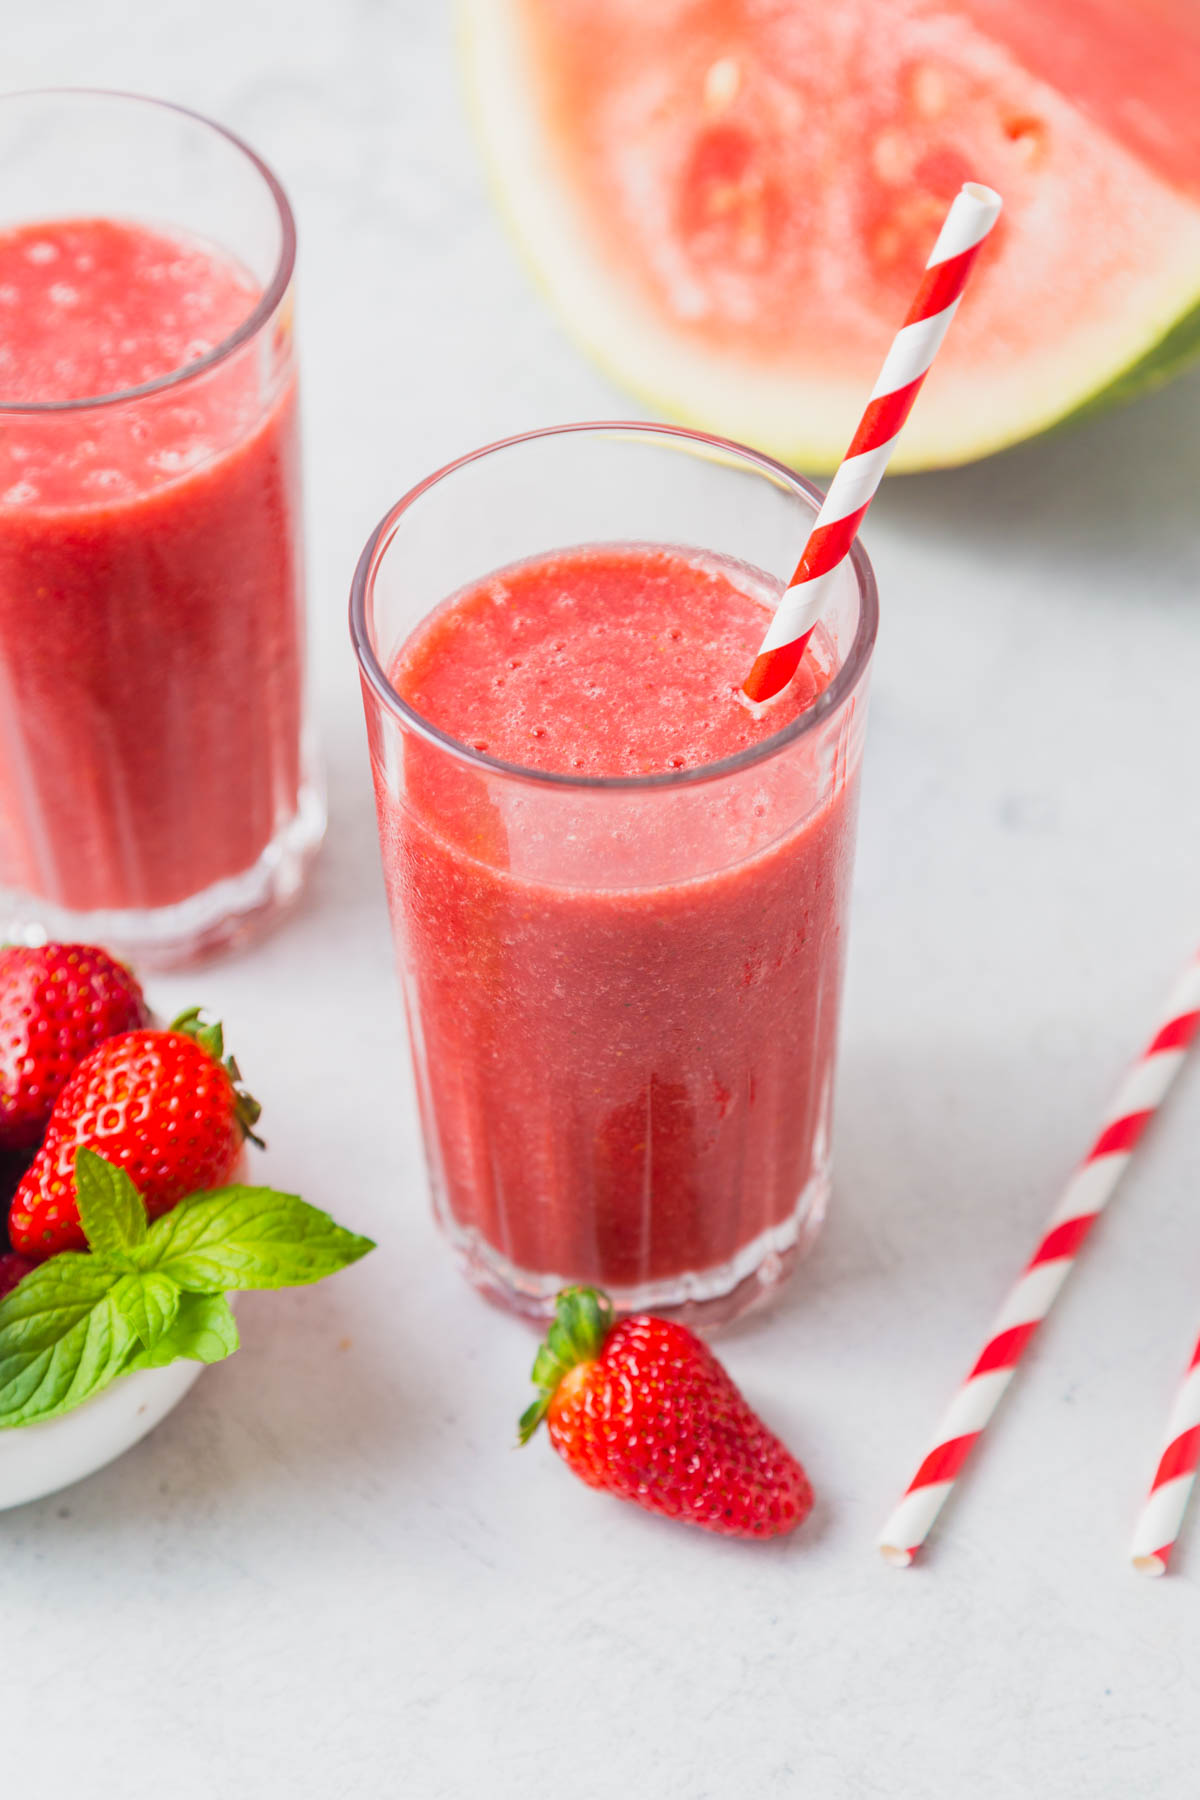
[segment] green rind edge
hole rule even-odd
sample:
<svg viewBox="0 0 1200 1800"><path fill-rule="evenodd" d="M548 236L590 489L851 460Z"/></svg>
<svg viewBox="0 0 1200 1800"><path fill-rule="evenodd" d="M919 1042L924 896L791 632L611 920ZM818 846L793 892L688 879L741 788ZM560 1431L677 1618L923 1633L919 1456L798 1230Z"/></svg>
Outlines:
<svg viewBox="0 0 1200 1800"><path fill-rule="evenodd" d="M1161 388L1200 358L1200 301L1183 314L1145 354L1129 365L1105 387L1035 435L1046 435L1070 428L1112 408Z"/></svg>

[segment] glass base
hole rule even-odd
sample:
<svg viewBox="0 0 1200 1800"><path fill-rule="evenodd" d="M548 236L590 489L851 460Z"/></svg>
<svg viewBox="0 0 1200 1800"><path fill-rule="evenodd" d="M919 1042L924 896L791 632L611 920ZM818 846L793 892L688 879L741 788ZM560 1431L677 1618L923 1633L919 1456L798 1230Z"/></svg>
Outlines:
<svg viewBox="0 0 1200 1800"><path fill-rule="evenodd" d="M97 943L141 969L171 969L205 958L261 932L297 897L325 832L326 812L322 791L314 784L301 788L297 810L249 870L221 881L177 904L149 910L117 909L78 913L49 904L35 896L0 890L0 941L35 943L57 940Z"/></svg>
<svg viewBox="0 0 1200 1800"><path fill-rule="evenodd" d="M606 1287L619 1316L646 1311L706 1329L722 1326L770 1303L816 1240L827 1212L831 1183L828 1161L804 1189L790 1218L756 1237L724 1264L631 1287ZM577 1274L536 1274L514 1266L472 1229L463 1227L439 1209L438 1222L468 1280L490 1301L542 1327L553 1315L557 1292L580 1278Z"/></svg>

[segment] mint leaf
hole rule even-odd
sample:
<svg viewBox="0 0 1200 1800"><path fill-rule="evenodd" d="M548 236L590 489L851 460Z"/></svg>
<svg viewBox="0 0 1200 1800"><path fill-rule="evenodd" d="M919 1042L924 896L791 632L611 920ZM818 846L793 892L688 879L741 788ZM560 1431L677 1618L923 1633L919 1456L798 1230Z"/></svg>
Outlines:
<svg viewBox="0 0 1200 1800"><path fill-rule="evenodd" d="M128 1174L88 1148L80 1147L76 1153L75 1172L77 1202L84 1233L92 1250L119 1257L143 1243L147 1234L147 1216L142 1198Z"/></svg>
<svg viewBox="0 0 1200 1800"><path fill-rule="evenodd" d="M81 1217L92 1253L62 1252L34 1269L0 1303L0 1429L45 1420L72 1409L127 1371L164 1366L180 1358L214 1363L238 1349L238 1331L223 1292L241 1288L271 1288L312 1282L357 1260L375 1246L292 1194L241 1186L195 1195L149 1227L140 1195L126 1173L83 1149L75 1165Z"/></svg>
<svg viewBox="0 0 1200 1800"><path fill-rule="evenodd" d="M270 1189L237 1185L186 1199L150 1227L145 1244L137 1252L138 1267L158 1270L188 1292L214 1294L236 1289L268 1289L314 1282L358 1260L375 1246L372 1241L339 1227L330 1216L295 1196Z"/></svg>
<svg viewBox="0 0 1200 1800"><path fill-rule="evenodd" d="M64 1253L33 1269L0 1303L0 1427L18 1426L65 1412L108 1384L122 1369L136 1341L134 1329L113 1293L126 1274L120 1264L100 1254Z"/></svg>
<svg viewBox="0 0 1200 1800"><path fill-rule="evenodd" d="M172 1327L178 1313L182 1296L179 1287L168 1277L156 1271L128 1273L113 1289L113 1299L146 1351L152 1351Z"/></svg>
<svg viewBox="0 0 1200 1800"><path fill-rule="evenodd" d="M227 1301L219 1295L185 1293L180 1296L180 1304L173 1324L152 1349L139 1352L128 1365L129 1369L160 1367L181 1358L196 1360L207 1364L219 1361L236 1351L239 1346L239 1336L235 1319Z"/></svg>

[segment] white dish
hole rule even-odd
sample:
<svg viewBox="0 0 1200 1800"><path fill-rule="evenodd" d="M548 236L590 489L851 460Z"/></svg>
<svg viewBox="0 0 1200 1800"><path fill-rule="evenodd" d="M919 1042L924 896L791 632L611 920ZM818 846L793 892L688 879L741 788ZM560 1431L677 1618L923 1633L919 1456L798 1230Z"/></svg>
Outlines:
<svg viewBox="0 0 1200 1800"><path fill-rule="evenodd" d="M195 1361L181 1361L159 1369L146 1370L127 1375L73 1411L45 1422L0 1430L0 1511L49 1495L93 1473L128 1450L160 1422L185 1395L206 1365Z"/></svg>

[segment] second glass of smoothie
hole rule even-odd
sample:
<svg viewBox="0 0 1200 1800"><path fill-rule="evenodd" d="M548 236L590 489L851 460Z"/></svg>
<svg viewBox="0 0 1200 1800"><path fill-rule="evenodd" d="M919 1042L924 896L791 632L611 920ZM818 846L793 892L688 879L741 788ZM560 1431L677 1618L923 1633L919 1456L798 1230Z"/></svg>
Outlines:
<svg viewBox="0 0 1200 1800"><path fill-rule="evenodd" d="M99 941L145 962L174 963L225 943L271 915L296 892L325 820L305 719L304 586L292 285L295 239L289 204L269 170L236 138L189 112L135 96L69 91L0 97L0 820L0 935L46 934Z"/></svg>
<svg viewBox="0 0 1200 1800"><path fill-rule="evenodd" d="M729 1319L770 1294L817 1231L829 1196L833 1078L868 671L878 609L867 557L855 547L795 682L764 708L739 692L782 586L811 525L820 494L757 453L681 430L624 424L544 431L483 450L432 476L388 514L366 548L355 580L351 624L360 660L382 846L437 1216L472 1280L513 1309L542 1318L567 1282L599 1283L623 1312L650 1306L710 1323Z"/></svg>

